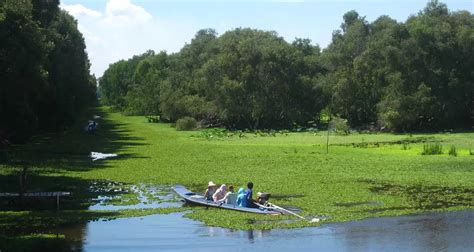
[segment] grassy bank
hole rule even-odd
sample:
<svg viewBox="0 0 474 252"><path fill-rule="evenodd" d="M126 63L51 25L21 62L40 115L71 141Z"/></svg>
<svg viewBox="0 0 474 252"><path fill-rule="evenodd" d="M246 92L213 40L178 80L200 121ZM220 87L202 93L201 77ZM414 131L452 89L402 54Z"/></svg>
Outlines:
<svg viewBox="0 0 474 252"><path fill-rule="evenodd" d="M474 133L412 134L353 134L346 136L331 135L329 153L326 153L326 132L288 133L271 135L248 133L226 137L203 138L200 132L180 132L166 124L148 123L144 117L128 117L105 111L99 121L99 131L94 135L77 131L38 140L41 144L27 146L34 149L38 145L45 157L38 158L31 164L38 179L31 178L31 186L36 188L70 190L79 192L90 180L109 180L133 184L143 183L160 184L183 184L194 190L203 191L208 180L243 187L249 180L254 182L256 191L271 192L273 204L301 207L301 214L308 216L326 216L329 221L345 221L377 216L402 215L434 210L454 210L474 207L474 156L469 153L470 146L474 147ZM311 224L301 221L288 223L274 222L275 217L196 208L188 216L211 225L243 229L304 226ZM16 178L12 176L13 170L3 165L1 169L2 191L15 190ZM421 155L426 141L440 143L445 151L439 155ZM91 151L119 154L119 158L93 162L86 156ZM457 157L448 154L448 149L454 145L457 150ZM59 183L48 183L55 180Z"/></svg>

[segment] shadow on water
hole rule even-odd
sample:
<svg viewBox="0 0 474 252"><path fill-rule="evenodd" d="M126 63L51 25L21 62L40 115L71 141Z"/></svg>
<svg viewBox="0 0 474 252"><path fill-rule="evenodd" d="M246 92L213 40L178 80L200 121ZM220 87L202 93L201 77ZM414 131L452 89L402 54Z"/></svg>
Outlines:
<svg viewBox="0 0 474 252"><path fill-rule="evenodd" d="M116 153L127 150L129 146L146 145L145 139L138 137L132 136L126 128L128 124L124 123L118 123L109 119L107 114L99 110L94 112L100 115L100 118L95 120L99 123L98 130L94 133L88 133L81 126L62 133L51 134L35 137L29 144L13 146L7 149L0 150L0 161L12 167L20 167L27 166L35 168L40 168L39 172L46 171L60 172L65 170L70 171L84 171L101 168L106 165L102 162L92 162L90 156L91 151L106 153ZM127 154L122 154L117 158L148 158L135 154L125 153Z"/></svg>
<svg viewBox="0 0 474 252"><path fill-rule="evenodd" d="M35 227L51 226L53 227L69 220L68 214L84 215L82 222L85 227L87 220L94 219L94 216L87 216L94 213L74 212L88 209L92 205L97 203L92 200L102 192L90 192L91 181L82 179L78 177L65 176L61 174L71 171L79 172L107 168L107 163L102 160L92 161L90 156L91 152L114 153L120 153L117 159L150 158L133 153L127 153L128 147L147 144L145 139L133 136L127 129L128 125L111 120L105 111L95 108L90 114L89 118L83 119L83 124L65 132L38 136L25 145L14 145L0 150L0 193L4 192L17 193L22 187L24 192L41 192L64 191L71 192L72 196L61 199L61 209L70 211L61 211L53 218L49 216L56 213L48 210L56 210L56 199L40 198L42 199L25 198L21 201L17 198L10 198L0 197L0 211L18 211L14 214L3 212L0 216L0 221L3 225L0 229L0 236L10 235L14 233L27 234L35 231ZM97 120L99 129L93 134L85 131L84 127L93 114L101 116ZM29 227L22 230L21 225ZM107 216L107 213L101 213L101 216ZM29 210L22 212L17 210ZM23 169L27 171L24 175ZM109 215L114 216L115 212Z"/></svg>

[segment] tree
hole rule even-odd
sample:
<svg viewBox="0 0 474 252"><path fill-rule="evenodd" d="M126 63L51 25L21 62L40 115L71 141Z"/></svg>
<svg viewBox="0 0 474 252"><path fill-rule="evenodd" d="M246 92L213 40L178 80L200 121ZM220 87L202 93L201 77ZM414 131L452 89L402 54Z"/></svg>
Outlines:
<svg viewBox="0 0 474 252"><path fill-rule="evenodd" d="M198 31L193 39L177 53L157 56L146 54L112 64L100 80L103 102L129 114L141 114L158 113L170 121L189 116L201 121L205 125L219 125L234 129L257 128L291 128L295 125L317 124L322 110L328 111L348 122L351 127L372 129L378 127L395 131L418 130L435 130L449 128L473 128L474 67L474 16L466 11L450 12L445 4L432 0L416 15L411 16L406 22L399 22L387 16L381 16L371 23L354 10L345 13L339 30L334 31L331 44L323 51L309 40L300 38L288 43L275 32L241 28L229 31L219 36L212 28Z"/></svg>
<svg viewBox="0 0 474 252"><path fill-rule="evenodd" d="M95 81L89 72L89 62L85 49L84 39L78 30L76 21L67 13L58 9L59 2L55 0L30 1L26 0L15 1L7 0L1 2L0 9L0 113L2 119L0 123L0 131L14 142L26 142L30 136L41 131L48 131L61 130L72 125L75 119L95 101Z"/></svg>
<svg viewBox="0 0 474 252"><path fill-rule="evenodd" d="M2 2L0 9L0 105L0 114L2 118L0 122L0 129L7 132L13 142L23 142L38 129L39 123L38 112L37 110L42 96L47 93L47 72L45 68L48 55L52 47L47 43L47 39L42 30L32 18L32 14L33 5L28 1L13 1L7 0Z"/></svg>

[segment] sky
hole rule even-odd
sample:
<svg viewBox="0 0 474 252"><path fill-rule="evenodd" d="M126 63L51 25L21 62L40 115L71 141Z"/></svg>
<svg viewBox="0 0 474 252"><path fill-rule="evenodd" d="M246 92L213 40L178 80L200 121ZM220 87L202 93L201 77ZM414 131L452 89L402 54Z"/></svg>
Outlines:
<svg viewBox="0 0 474 252"><path fill-rule="evenodd" d="M344 13L354 9L370 23L382 15L387 15L401 22L405 21L409 16L417 13L425 7L427 0L332 0L240 0L216 0L210 1L172 0L61 0L61 8L67 11L78 20L78 27L84 36L91 64L91 72L100 77L110 64L122 59L127 59L151 49L156 52L163 51L170 53L179 51L185 44L190 42L198 30L206 28L213 28L220 34L239 27L248 27L258 29L275 31L289 42L297 38L310 38L313 44L317 44L324 49L331 41L333 31L339 29ZM451 11L462 10L467 10L474 14L474 0L443 0Z"/></svg>

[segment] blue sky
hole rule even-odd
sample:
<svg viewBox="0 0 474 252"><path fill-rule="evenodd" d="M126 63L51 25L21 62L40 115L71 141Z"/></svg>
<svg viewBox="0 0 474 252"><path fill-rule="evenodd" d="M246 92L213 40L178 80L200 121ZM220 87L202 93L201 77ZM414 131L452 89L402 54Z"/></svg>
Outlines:
<svg viewBox="0 0 474 252"><path fill-rule="evenodd" d="M406 0L399 1L377 0L366 1L344 0L329 1L289 0L232 1L228 0L200 1L191 1L177 0L173 1L131 0L63 0L60 5L78 19L79 28L84 35L88 52L92 64L91 71L100 77L109 64L121 59L125 59L150 49L157 51L165 50L169 52L175 52L192 39L197 30L204 28L215 28L220 35L228 30L239 27L248 27L267 30L274 30L288 41L292 41L295 37L311 39L314 44L319 44L323 49L330 43L332 31L339 29L344 12L355 10L362 16L366 16L367 21L372 21L382 15L387 15L399 21L404 21L410 16L423 9L428 1L414 0L410 1ZM451 11L462 10L474 11L474 0L454 0L452 1L443 1Z"/></svg>

